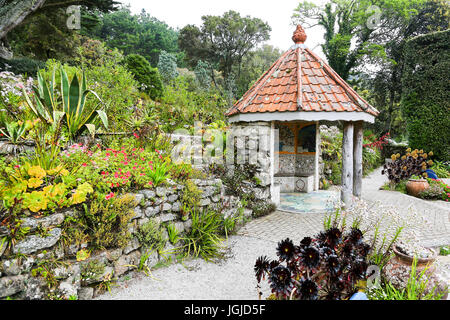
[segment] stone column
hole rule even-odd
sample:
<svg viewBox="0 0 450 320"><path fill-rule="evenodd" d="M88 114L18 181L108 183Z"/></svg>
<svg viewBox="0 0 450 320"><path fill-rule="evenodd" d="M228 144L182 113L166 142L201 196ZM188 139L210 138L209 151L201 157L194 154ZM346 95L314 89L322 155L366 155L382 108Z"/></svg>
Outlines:
<svg viewBox="0 0 450 320"><path fill-rule="evenodd" d="M358 121L354 123L353 150L353 195L357 197L361 197L362 187L363 168L362 165L363 158L362 154L363 144L363 121Z"/></svg>
<svg viewBox="0 0 450 320"><path fill-rule="evenodd" d="M343 137L342 150L342 179L341 199L344 203L346 207L350 206L351 204L353 189L353 134L354 128L352 122L345 122L344 125Z"/></svg>

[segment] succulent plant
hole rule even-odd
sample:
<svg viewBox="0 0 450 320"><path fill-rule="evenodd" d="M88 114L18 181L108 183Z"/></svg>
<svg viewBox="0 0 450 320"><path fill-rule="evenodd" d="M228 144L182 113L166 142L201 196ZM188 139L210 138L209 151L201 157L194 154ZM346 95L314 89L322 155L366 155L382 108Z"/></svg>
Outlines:
<svg viewBox="0 0 450 320"><path fill-rule="evenodd" d="M272 291L272 295L277 299L324 300L336 300L347 299L358 290L356 286L357 281L366 279L367 257L371 247L363 241L363 234L359 229L353 228L344 234L343 230L334 227L321 232L313 237L306 237L301 240L298 246L289 238L279 242L276 251L279 260L269 261L266 256L262 256L257 259L254 267L258 288L262 280L267 280Z"/></svg>
<svg viewBox="0 0 450 320"><path fill-rule="evenodd" d="M411 151L411 148L408 148L405 155L400 155L399 153L391 155L392 162L384 165L382 172L383 175L386 174L391 183L398 183L403 180L408 179L412 176L415 175L419 176L426 175L425 171L433 165L433 161L429 159L433 154L433 152L426 153L422 150L416 150Z"/></svg>

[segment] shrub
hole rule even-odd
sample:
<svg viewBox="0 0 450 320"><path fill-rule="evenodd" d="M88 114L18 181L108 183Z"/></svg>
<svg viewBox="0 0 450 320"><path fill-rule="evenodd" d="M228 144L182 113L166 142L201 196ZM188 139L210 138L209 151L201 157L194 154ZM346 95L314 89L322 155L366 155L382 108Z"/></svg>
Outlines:
<svg viewBox="0 0 450 320"><path fill-rule="evenodd" d="M200 204L202 192L195 184L192 180L186 180L184 184L183 194L181 198L182 206L182 216L186 219L188 218L189 214L198 210Z"/></svg>
<svg viewBox="0 0 450 320"><path fill-rule="evenodd" d="M163 86L159 72L157 68L152 68L149 62L143 57L137 54L131 54L125 57L125 65L128 70L132 73L141 86L141 91L145 92L149 95L151 99L155 100L161 98L163 91Z"/></svg>
<svg viewBox="0 0 450 320"><path fill-rule="evenodd" d="M208 124L219 120L226 121L224 114L228 106L225 100L221 94L217 89L205 90L197 90L190 87L190 83L188 77L183 76L179 76L170 84L165 87L164 94L161 100L161 104L156 106L155 111L159 113L163 124L163 129L167 132L172 132L177 129L185 129L194 126L194 121L200 121L205 124Z"/></svg>
<svg viewBox="0 0 450 320"><path fill-rule="evenodd" d="M0 58L0 69L7 70L16 74L20 74L30 76L34 76L39 69L43 68L45 64L43 61L37 60L32 59L24 57L25 58L19 58L7 60Z"/></svg>
<svg viewBox="0 0 450 320"><path fill-rule="evenodd" d="M409 144L412 148L434 150L437 159L446 160L450 158L450 136L447 131L450 126L450 96L450 84L447 77L450 72L450 30L420 35L406 42L404 54L405 58L405 63L402 81L402 87L405 89L402 94L402 112L407 122L406 128L409 135Z"/></svg>
<svg viewBox="0 0 450 320"><path fill-rule="evenodd" d="M165 247L166 241L164 237L163 229L161 225L157 221L153 219L149 219L149 221L140 226L138 230L135 234L136 237L140 243L144 248L149 248L160 251Z"/></svg>
<svg viewBox="0 0 450 320"><path fill-rule="evenodd" d="M433 165L430 169L434 171L439 178L450 178L450 162L444 163L445 162L435 161Z"/></svg>
<svg viewBox="0 0 450 320"><path fill-rule="evenodd" d="M426 199L435 199L440 200L449 201L450 197L450 188L447 184L440 180L431 179L427 179L429 184L429 187L421 192L418 196L421 198Z"/></svg>
<svg viewBox="0 0 450 320"><path fill-rule="evenodd" d="M442 185L438 181L430 179L427 179L430 186L418 194L418 197L424 199L441 199L444 191L444 186Z"/></svg>
<svg viewBox="0 0 450 320"><path fill-rule="evenodd" d="M273 203L269 201L255 201L251 206L252 213L254 218L265 216L275 211L277 206Z"/></svg>
<svg viewBox="0 0 450 320"><path fill-rule="evenodd" d="M127 245L131 237L128 227L128 223L134 215L133 208L135 204L135 200L134 196L130 195L107 197L105 202L105 196L97 193L96 196L90 204L85 206L85 223L88 228L91 237L90 242L92 246L99 249L112 248L121 248Z"/></svg>

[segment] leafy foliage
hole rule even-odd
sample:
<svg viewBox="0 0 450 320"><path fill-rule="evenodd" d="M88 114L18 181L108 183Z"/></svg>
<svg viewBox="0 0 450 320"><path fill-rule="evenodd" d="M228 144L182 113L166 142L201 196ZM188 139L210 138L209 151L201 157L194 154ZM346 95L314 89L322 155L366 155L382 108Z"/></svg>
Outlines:
<svg viewBox="0 0 450 320"><path fill-rule="evenodd" d="M93 91L88 89L84 71L80 80L75 73L70 83L66 72L61 66L60 71L61 84L59 94L55 90L56 86L55 79L55 74L56 70L53 71L52 79L48 85L40 73L38 73L38 87L34 87L34 104L24 89L23 92L28 106L38 118L50 124L60 121L61 117L65 116L65 124L67 127L70 138L74 139L80 135L86 128L91 132L95 129L94 121L97 116L100 118L104 126L108 129L108 119L105 112L101 109L95 107L88 111L86 106L87 96L90 92L102 103L97 94ZM62 101L62 109L60 106L60 101Z"/></svg>
<svg viewBox="0 0 450 320"><path fill-rule="evenodd" d="M446 160L450 158L450 137L447 132L450 126L449 99L450 86L446 75L450 72L450 30L449 30L416 37L407 42L405 50L405 60L407 61L402 81L405 89L402 98L402 111L407 121L406 128L409 134L409 145L413 148L433 150L437 159Z"/></svg>
<svg viewBox="0 0 450 320"><path fill-rule="evenodd" d="M251 18L250 16L242 17L238 12L230 10L221 16L202 16L203 23L201 28L191 25L186 26L181 30L178 42L181 49L186 52L186 58L193 68L196 66L198 61L202 60L216 66L218 70L222 72L224 79L228 79L231 75L235 66L240 66L245 55L260 42L268 40L271 29L268 24L257 18Z"/></svg>
<svg viewBox="0 0 450 320"><path fill-rule="evenodd" d="M151 99L157 99L162 97L163 91L163 86L158 69L152 68L149 62L142 56L135 54L129 54L125 59L125 64L127 68L134 76L140 85L141 90L145 92L149 95Z"/></svg>
<svg viewBox="0 0 450 320"><path fill-rule="evenodd" d="M221 251L222 247L221 242L220 231L222 228L222 214L212 211L205 212L195 211L191 214L192 224L191 229L187 236L182 238L185 243L181 248L187 256L191 255L194 257L200 257L207 261L221 256Z"/></svg>

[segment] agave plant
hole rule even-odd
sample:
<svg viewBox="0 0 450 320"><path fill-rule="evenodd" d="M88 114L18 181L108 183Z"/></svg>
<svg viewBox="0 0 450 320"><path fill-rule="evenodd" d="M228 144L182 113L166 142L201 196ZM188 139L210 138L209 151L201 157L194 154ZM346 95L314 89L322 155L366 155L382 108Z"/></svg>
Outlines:
<svg viewBox="0 0 450 320"><path fill-rule="evenodd" d="M23 93L27 104L33 112L38 117L47 124L54 124L63 116L71 139L73 140L81 134L86 129L92 134L96 132L94 122L97 116L100 118L105 128L108 128L108 119L106 113L97 106L90 111L86 106L87 97L90 92L99 101L99 105L103 103L99 96L93 91L87 88L85 73L83 71L81 79L75 74L70 82L65 70L61 66L60 70L61 78L61 86L59 94L56 90L55 75L55 69L53 73L49 86L39 72L38 75L38 87L34 86L34 104L24 89ZM62 103L62 108L59 107Z"/></svg>
<svg viewBox="0 0 450 320"><path fill-rule="evenodd" d="M3 143L0 143L0 154L18 154L24 152L32 146L24 138L30 126L30 122L29 121L25 122L4 122L4 129L0 129L0 133L7 138L7 142Z"/></svg>
<svg viewBox="0 0 450 320"><path fill-rule="evenodd" d="M5 123L5 131L1 129L0 130L1 133L7 138L10 143L16 144L20 142L20 140L22 140L25 133L27 129L27 124L24 122L20 123L16 122L8 122L10 123Z"/></svg>

